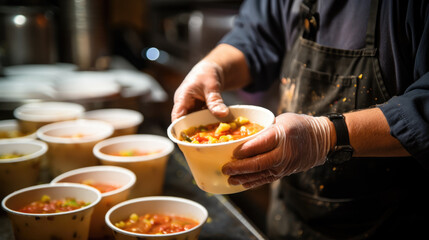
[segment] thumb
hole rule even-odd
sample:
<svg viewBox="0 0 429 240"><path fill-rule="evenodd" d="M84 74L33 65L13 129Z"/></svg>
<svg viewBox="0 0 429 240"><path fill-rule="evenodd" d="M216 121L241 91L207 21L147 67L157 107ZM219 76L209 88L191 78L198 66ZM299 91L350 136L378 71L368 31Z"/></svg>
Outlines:
<svg viewBox="0 0 429 240"><path fill-rule="evenodd" d="M221 96L220 92L211 92L206 95L206 103L208 108L211 113L218 117L226 117L229 113L229 109L225 104Z"/></svg>

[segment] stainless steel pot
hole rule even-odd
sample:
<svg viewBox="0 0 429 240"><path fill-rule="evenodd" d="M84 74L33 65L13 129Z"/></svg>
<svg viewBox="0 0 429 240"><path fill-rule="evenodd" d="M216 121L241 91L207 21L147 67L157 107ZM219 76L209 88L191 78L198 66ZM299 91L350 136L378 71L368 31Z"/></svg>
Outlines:
<svg viewBox="0 0 429 240"><path fill-rule="evenodd" d="M4 66L23 64L48 64L57 62L57 50L55 32L54 11L52 9L41 7L7 6L0 6L0 58Z"/></svg>
<svg viewBox="0 0 429 240"><path fill-rule="evenodd" d="M59 0L60 8L61 32L60 41L63 45L61 52L65 62L70 62L76 64L80 70L104 70L108 68L110 63L110 50L108 32L108 1L102 0Z"/></svg>

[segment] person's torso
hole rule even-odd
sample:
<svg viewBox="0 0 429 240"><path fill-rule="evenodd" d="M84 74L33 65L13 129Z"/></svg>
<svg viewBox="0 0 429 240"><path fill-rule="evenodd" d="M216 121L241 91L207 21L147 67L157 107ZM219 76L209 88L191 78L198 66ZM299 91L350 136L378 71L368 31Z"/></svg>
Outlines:
<svg viewBox="0 0 429 240"><path fill-rule="evenodd" d="M283 62L279 112L292 112L317 116L335 112L342 113L375 106L386 101L391 97L386 87L382 77L378 60L378 50L375 46L377 10L371 5L372 12L367 14L368 29L365 24L364 44L362 48L350 50L328 47L315 42L317 35L304 31L302 35L306 37L299 37ZM327 228L343 224L356 224L345 229L358 229L364 231L377 221L396 201L394 197L403 158L398 159L388 158L353 158L347 162L336 165L328 163L311 169L305 172L291 175L282 179L283 197L287 204L292 207L303 220L318 223L324 222ZM384 201L390 197L393 201Z"/></svg>

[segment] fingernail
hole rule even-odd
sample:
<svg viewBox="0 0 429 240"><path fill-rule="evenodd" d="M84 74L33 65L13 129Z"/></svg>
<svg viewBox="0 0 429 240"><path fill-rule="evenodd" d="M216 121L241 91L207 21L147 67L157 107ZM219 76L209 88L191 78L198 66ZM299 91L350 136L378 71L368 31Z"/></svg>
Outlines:
<svg viewBox="0 0 429 240"><path fill-rule="evenodd" d="M213 111L217 112L221 112L226 113L228 110L226 106L222 104L218 104L220 105L216 105L213 109Z"/></svg>

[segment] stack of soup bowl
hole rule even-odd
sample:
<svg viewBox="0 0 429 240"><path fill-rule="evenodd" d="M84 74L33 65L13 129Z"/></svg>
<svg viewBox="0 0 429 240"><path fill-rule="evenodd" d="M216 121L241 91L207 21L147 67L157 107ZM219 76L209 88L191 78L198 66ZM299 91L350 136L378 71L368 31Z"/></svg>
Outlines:
<svg viewBox="0 0 429 240"><path fill-rule="evenodd" d="M208 192L225 194L243 191L243 187L232 187L227 184L227 176L220 175L222 164L232 160L232 151L239 144L259 134L230 142L214 144L193 144L179 140L181 132L188 128L220 121L205 110L187 115L173 122L167 130L169 138L148 134L135 134L144 117L139 113L131 110L111 109L83 112L81 107L65 103L69 110L59 111L61 103L46 103L45 108L39 103L17 109L15 114L19 127L28 132L35 132L41 141L29 138L23 139L13 138L6 141L0 141L0 154L9 155L6 160L0 160L0 179L3 209L7 212L13 227L15 239L110 239L155 239L159 240L178 239L196 240L209 215L205 207L196 202L186 199L162 195L167 162L176 142L183 152L198 186ZM264 127L263 131L273 123L274 115L266 109L252 106L231 106L231 118L242 116ZM40 184L39 171L41 162L45 155L49 158L48 167L53 178L49 184ZM165 225L162 231L158 229L149 230L149 225L162 221ZM42 205L46 207L40 212L36 211ZM175 224L170 225L167 221L173 219ZM55 201L65 201L59 204Z"/></svg>
<svg viewBox="0 0 429 240"><path fill-rule="evenodd" d="M0 178L2 207L7 213L12 223L15 239L107 239L111 238L124 239L141 233L118 233L127 231L111 226L112 222L106 220L106 214L114 205L123 204L112 213L114 219L130 213L121 211L126 205L141 202L142 206L150 202L148 214L179 214L199 221L196 227L178 233L163 235L183 239L195 239L207 217L207 211L197 203L184 199L168 199L170 207L155 207L154 202L164 202L159 206L166 206L162 196L167 161L174 148L174 144L166 137L147 134L137 134L139 126L143 121L143 115L137 111L126 109L105 109L86 111L80 104L63 102L42 102L22 105L13 112L16 119L0 121L0 131L5 132L0 139L0 154L8 159L0 159ZM73 202L84 201L85 205L77 209L67 210L62 209L52 212L36 212L35 206L43 204L52 208L55 201L73 198ZM41 176L40 170L44 167L48 170L46 176ZM180 212L172 210L178 207L178 201L182 203ZM100 189L100 184L110 189ZM132 198L136 201L125 203ZM137 214L145 214L141 210ZM50 184L45 184L50 179Z"/></svg>

